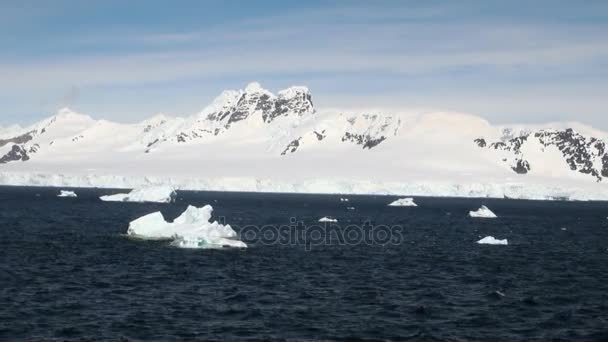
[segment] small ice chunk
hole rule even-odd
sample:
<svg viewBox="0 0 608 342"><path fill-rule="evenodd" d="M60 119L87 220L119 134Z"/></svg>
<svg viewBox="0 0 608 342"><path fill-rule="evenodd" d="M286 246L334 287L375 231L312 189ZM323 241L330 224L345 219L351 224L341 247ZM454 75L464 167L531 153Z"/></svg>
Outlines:
<svg viewBox="0 0 608 342"><path fill-rule="evenodd" d="M75 192L71 191L61 190L59 195L56 197L77 197L77 194Z"/></svg>
<svg viewBox="0 0 608 342"><path fill-rule="evenodd" d="M334 223L338 222L338 220L330 217L323 217L319 219L318 222L330 222Z"/></svg>
<svg viewBox="0 0 608 342"><path fill-rule="evenodd" d="M340 202L349 202L349 199L347 198L340 198Z"/></svg>
<svg viewBox="0 0 608 342"><path fill-rule="evenodd" d="M210 222L211 216L213 209L209 204L201 208L190 206L178 217L174 221L170 223L165 220L161 212L155 212L144 216L130 222L127 234L132 237L143 239L160 240L173 240L172 245L183 248L215 248L232 247L247 248L245 243L236 239L237 235L230 225L225 225L221 224L216 221Z"/></svg>
<svg viewBox="0 0 608 342"><path fill-rule="evenodd" d="M506 239L500 240L495 238L491 236L487 236L476 242L479 244L499 245L508 245L508 240Z"/></svg>
<svg viewBox="0 0 608 342"><path fill-rule="evenodd" d="M355 207L350 206L345 209L349 210L355 210Z"/></svg>
<svg viewBox="0 0 608 342"><path fill-rule="evenodd" d="M390 206L404 206L417 207L417 205L414 201L413 198L402 198L394 201L387 205Z"/></svg>
<svg viewBox="0 0 608 342"><path fill-rule="evenodd" d="M132 190L132 191L127 194L118 194L99 197L103 201L132 202L144 202L167 203L175 202L176 193L174 188L170 186L151 186Z"/></svg>
<svg viewBox="0 0 608 342"><path fill-rule="evenodd" d="M476 211L470 211L469 214L470 217L479 218L497 218L497 216L488 208L484 205L483 205Z"/></svg>

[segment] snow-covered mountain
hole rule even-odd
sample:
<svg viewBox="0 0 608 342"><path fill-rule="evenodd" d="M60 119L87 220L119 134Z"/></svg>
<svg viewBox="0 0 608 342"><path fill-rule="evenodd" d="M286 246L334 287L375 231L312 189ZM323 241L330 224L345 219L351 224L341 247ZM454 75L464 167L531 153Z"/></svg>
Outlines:
<svg viewBox="0 0 608 342"><path fill-rule="evenodd" d="M225 91L200 112L188 117L176 117L160 114L136 124L122 124L99 120L64 109L47 119L26 128L15 126L0 129L0 184L21 185L120 187L128 188L151 183L168 183L182 189L338 193L365 193L411 195L505 197L543 199L608 199L608 152L605 133L582 125L561 123L536 126L497 127L478 117L460 113L430 112L423 113L411 112L393 113L373 111L350 112L321 111L314 107L311 92L305 87L291 87L275 94L252 82L245 89Z"/></svg>

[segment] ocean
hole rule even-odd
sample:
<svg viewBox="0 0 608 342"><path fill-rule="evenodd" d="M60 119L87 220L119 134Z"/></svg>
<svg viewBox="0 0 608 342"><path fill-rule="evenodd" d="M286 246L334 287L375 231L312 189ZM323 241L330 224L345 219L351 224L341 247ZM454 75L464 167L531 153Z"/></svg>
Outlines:
<svg viewBox="0 0 608 342"><path fill-rule="evenodd" d="M118 192L106 189L75 189L79 198L57 198L58 188L0 187L0 341L64 341L307 340L515 341L546 340L569 341L608 341L608 202L551 202L496 199L414 198L419 207L388 207L394 196L355 196L201 192L179 192L176 204L111 203L99 201L98 196ZM207 204L214 206L214 219L232 226L249 249L182 249L170 246L168 242L134 240L125 235L130 221L159 209L170 221L191 205L200 206ZM495 219L473 219L467 214L485 204L499 216ZM508 240L507 246L476 244L485 235ZM337 219L337 223L319 223L317 219L327 216Z"/></svg>

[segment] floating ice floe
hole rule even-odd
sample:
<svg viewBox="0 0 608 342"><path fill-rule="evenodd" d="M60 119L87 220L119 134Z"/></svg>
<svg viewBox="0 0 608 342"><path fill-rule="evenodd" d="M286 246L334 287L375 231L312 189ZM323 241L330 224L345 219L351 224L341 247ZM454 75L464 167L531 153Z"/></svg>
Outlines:
<svg viewBox="0 0 608 342"><path fill-rule="evenodd" d="M500 240L495 238L491 236L487 236L482 239L476 242L479 244L499 245L508 245L508 240L506 239Z"/></svg>
<svg viewBox="0 0 608 342"><path fill-rule="evenodd" d="M59 195L56 197L77 197L77 194L75 192L71 191L61 190Z"/></svg>
<svg viewBox="0 0 608 342"><path fill-rule="evenodd" d="M347 198L340 198L340 202L349 202L349 199Z"/></svg>
<svg viewBox="0 0 608 342"><path fill-rule="evenodd" d="M355 207L350 206L345 209L349 210L355 210Z"/></svg>
<svg viewBox="0 0 608 342"><path fill-rule="evenodd" d="M113 195L103 196L99 197L103 201L132 202L145 202L168 203L175 202L176 193L174 188L170 186L151 186L149 187L135 189L127 194L122 193Z"/></svg>
<svg viewBox="0 0 608 342"><path fill-rule="evenodd" d="M469 214L470 217L479 218L497 218L497 216L488 208L484 205L483 205L476 211L470 211Z"/></svg>
<svg viewBox="0 0 608 342"><path fill-rule="evenodd" d="M387 205L390 206L406 206L415 207L418 205L414 202L413 198L402 198L394 201Z"/></svg>
<svg viewBox="0 0 608 342"><path fill-rule="evenodd" d="M178 217L172 222L167 222L164 218L161 212L155 212L144 216L130 222L127 234L132 237L143 239L158 240L172 240L172 245L183 248L218 248L229 247L246 248L247 246L244 242L237 240L237 235L230 225L222 225L216 221L210 222L213 209L209 204L201 208L190 206Z"/></svg>
<svg viewBox="0 0 608 342"><path fill-rule="evenodd" d="M338 222L338 220L330 217L323 217L319 219L318 222L330 222L334 223Z"/></svg>

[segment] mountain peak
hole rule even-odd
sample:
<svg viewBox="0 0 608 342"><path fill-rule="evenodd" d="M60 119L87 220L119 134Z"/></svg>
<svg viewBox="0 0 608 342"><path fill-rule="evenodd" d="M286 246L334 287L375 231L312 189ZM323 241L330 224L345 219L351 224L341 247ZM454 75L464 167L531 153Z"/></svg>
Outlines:
<svg viewBox="0 0 608 342"><path fill-rule="evenodd" d="M76 112L67 107L66 107L59 109L55 115L52 117L55 119L69 120L88 121L93 121L93 119L87 115Z"/></svg>
<svg viewBox="0 0 608 342"><path fill-rule="evenodd" d="M56 116L65 116L70 115L77 114L76 112L67 107L62 107L64 108L61 108L57 111Z"/></svg>
<svg viewBox="0 0 608 342"><path fill-rule="evenodd" d="M250 82L246 87L244 91L247 93L269 93L269 91L263 88L262 87L259 82Z"/></svg>
<svg viewBox="0 0 608 342"><path fill-rule="evenodd" d="M290 97L294 96L298 94L306 94L310 95L310 91L308 87L304 86L292 86L281 91L280 90L278 94L286 97Z"/></svg>

